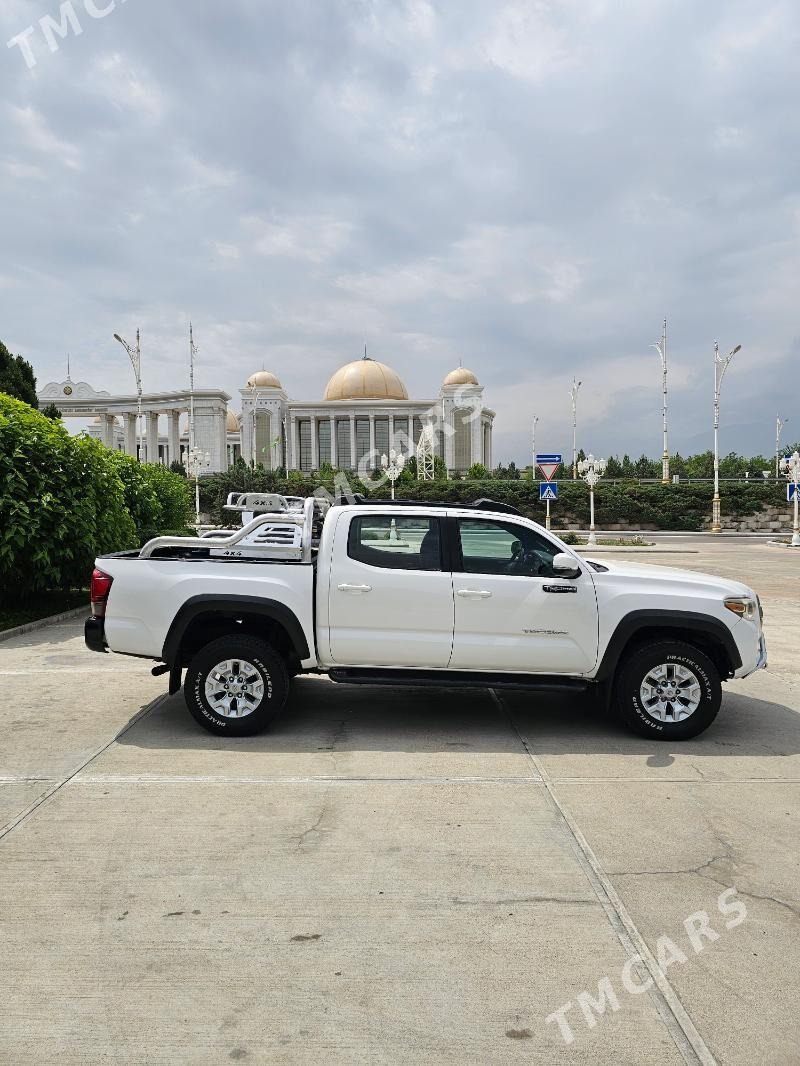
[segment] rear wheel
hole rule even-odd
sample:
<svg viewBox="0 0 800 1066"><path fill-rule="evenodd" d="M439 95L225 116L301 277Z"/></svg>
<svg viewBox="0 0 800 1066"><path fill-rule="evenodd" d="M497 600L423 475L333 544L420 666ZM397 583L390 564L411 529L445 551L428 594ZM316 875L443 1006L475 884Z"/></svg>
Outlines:
<svg viewBox="0 0 800 1066"><path fill-rule="evenodd" d="M184 687L185 701L194 719L207 730L218 735L246 736L261 732L284 705L288 692L288 676L284 659L264 641L256 637L231 635L216 639L198 651L188 667Z"/></svg>
<svg viewBox="0 0 800 1066"><path fill-rule="evenodd" d="M716 717L721 705L721 684L718 670L708 656L693 646L680 641L664 640L644 645L633 652L621 666L615 686L615 708L623 721L640 734L662 740L681 740L693 737L704 731Z"/></svg>

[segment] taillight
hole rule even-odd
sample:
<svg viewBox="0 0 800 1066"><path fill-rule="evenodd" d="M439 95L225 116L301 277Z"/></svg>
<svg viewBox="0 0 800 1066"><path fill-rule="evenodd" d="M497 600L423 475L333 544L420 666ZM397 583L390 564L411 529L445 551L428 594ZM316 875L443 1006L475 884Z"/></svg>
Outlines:
<svg viewBox="0 0 800 1066"><path fill-rule="evenodd" d="M105 614L106 603L113 580L112 576L98 569L94 569L92 574L90 590L90 595L92 614L95 617L103 617Z"/></svg>

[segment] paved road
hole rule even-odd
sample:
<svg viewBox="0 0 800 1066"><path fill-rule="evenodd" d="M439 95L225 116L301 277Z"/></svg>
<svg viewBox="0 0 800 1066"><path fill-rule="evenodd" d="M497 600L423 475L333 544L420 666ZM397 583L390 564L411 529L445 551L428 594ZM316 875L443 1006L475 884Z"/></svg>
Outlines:
<svg viewBox="0 0 800 1066"><path fill-rule="evenodd" d="M795 1063L799 1062L800 687L789 641L798 632L800 559L763 545L715 544L664 561L746 578L765 599L772 669L727 687L723 712L709 734L671 750L629 734L574 697L347 688L300 678L286 713L270 734L234 743L204 734L141 661L86 653L78 624L59 625L0 644L3 734L0 777L0 925L2 944L0 1063L44 1063L425 1063ZM744 921L718 910L718 896L732 887L747 910ZM570 1045L548 1017L569 1002ZM705 910L707 931L689 936L683 922ZM598 1017L590 1002L606 978L607 1010ZM669 967L657 986L648 967L658 952Z"/></svg>

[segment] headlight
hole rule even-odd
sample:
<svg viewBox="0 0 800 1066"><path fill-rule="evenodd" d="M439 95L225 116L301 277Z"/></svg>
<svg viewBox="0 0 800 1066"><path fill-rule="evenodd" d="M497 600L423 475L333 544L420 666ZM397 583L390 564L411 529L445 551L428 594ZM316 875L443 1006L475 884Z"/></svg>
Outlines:
<svg viewBox="0 0 800 1066"><path fill-rule="evenodd" d="M755 620L757 613L757 608L756 601L750 597L728 597L724 599L724 606L740 618L744 618L748 620Z"/></svg>

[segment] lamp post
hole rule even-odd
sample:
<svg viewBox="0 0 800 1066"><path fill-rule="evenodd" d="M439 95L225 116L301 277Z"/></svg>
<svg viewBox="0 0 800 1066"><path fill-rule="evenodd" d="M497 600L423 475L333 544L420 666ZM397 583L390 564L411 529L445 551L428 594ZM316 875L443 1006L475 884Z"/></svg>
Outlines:
<svg viewBox="0 0 800 1066"><path fill-rule="evenodd" d="M381 457L381 465L382 469L391 482L391 499L395 500L395 482L399 477L405 465L405 458L403 454L391 449L388 456L384 453Z"/></svg>
<svg viewBox="0 0 800 1066"><path fill-rule="evenodd" d="M200 519L199 478L201 471L209 468L211 460L210 453L204 452L196 446L188 449L186 466L189 477L194 479L195 485L195 498L196 524L199 525Z"/></svg>
<svg viewBox="0 0 800 1066"><path fill-rule="evenodd" d="M140 332L137 328L136 335L136 343L135 348L128 344L119 334L115 333L113 337L124 347L129 357L134 371L137 390L137 422L138 454L139 462L143 461L144 453L144 442L142 406L141 360L140 343Z"/></svg>
<svg viewBox="0 0 800 1066"><path fill-rule="evenodd" d="M588 540L589 546L597 543L595 531L594 512L594 488L604 474L608 462L604 459L596 459L591 453L585 460L581 460L577 465L577 469L580 475L589 487L590 493L590 528Z"/></svg>
<svg viewBox="0 0 800 1066"><path fill-rule="evenodd" d="M662 474L662 484L669 484L669 462L668 439L667 406L667 322L665 318L663 323L661 341L650 346L658 352L660 357L662 370L662 409L663 431Z"/></svg>
<svg viewBox="0 0 800 1066"><path fill-rule="evenodd" d="M576 480L578 475L577 470L577 449L576 445L577 439L577 398L582 382L577 380L573 376L573 383L570 392L572 404L573 445L573 455L572 474L573 480Z"/></svg>
<svg viewBox="0 0 800 1066"><path fill-rule="evenodd" d="M719 459L718 438L721 385L728 367L733 358L741 349L741 345L737 345L724 357L720 356L718 342L715 341L714 350L714 460L714 494L712 504L712 519L711 532L720 533L721 508L719 492Z"/></svg>
<svg viewBox="0 0 800 1066"><path fill-rule="evenodd" d="M536 469L537 465L536 460L536 427L539 420L539 415L533 415L532 422L532 483L536 481Z"/></svg>
<svg viewBox="0 0 800 1066"><path fill-rule="evenodd" d="M779 415L776 415L776 427L775 450L775 477L777 482L779 475L779 468L780 438L782 430L785 425L789 420L789 418L781 419Z"/></svg>
<svg viewBox="0 0 800 1066"><path fill-rule="evenodd" d="M791 543L792 547L800 547L800 521L798 507L798 485L800 481L800 452L795 450L792 456L781 458L779 464L780 471L785 474L787 480L794 485L794 498L793 529Z"/></svg>

